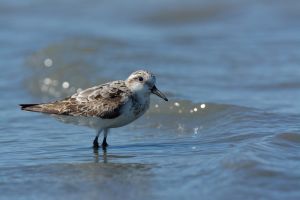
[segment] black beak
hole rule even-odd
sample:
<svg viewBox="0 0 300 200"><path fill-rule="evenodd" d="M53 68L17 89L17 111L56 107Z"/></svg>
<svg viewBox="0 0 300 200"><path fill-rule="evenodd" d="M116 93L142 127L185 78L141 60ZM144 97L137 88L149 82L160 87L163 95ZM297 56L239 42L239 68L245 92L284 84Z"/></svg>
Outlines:
<svg viewBox="0 0 300 200"><path fill-rule="evenodd" d="M154 85L152 89L151 88L151 93L152 93L158 96L166 101L168 101L167 97L160 91L159 91L155 85Z"/></svg>

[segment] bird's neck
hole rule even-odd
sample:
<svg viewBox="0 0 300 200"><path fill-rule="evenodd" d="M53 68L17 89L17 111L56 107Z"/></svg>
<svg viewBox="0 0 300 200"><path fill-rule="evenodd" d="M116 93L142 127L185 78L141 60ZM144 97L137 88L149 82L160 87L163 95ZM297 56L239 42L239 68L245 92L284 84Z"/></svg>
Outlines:
<svg viewBox="0 0 300 200"><path fill-rule="evenodd" d="M134 96L137 101L142 104L149 103L150 99L150 94L146 93L138 92L139 93L135 93Z"/></svg>
<svg viewBox="0 0 300 200"><path fill-rule="evenodd" d="M134 115L137 118L144 114L148 109L150 104L150 95L142 94L134 94L132 100L133 105L132 107Z"/></svg>

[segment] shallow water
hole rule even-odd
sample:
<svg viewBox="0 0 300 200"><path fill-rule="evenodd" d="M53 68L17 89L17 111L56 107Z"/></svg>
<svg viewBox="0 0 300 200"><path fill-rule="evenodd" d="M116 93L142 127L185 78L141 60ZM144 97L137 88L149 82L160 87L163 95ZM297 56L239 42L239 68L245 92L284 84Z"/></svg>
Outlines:
<svg viewBox="0 0 300 200"><path fill-rule="evenodd" d="M43 2L32 0L24 2L3 0L0 4L0 56L1 60L0 87L1 92L0 107L0 199L99 199L188 199L201 197L207 199L300 199L300 113L300 58L300 27L299 21L300 5L298 1L233 1L160 1L142 2L134 0L126 1L72 1L66 0ZM63 98L81 89L110 80L125 79L131 72L141 68L150 70L157 74L158 87L171 99L167 104L154 96L149 112L145 116L128 126L112 130L108 140L110 145L106 153L101 150L96 152L90 147L95 133L91 129L61 123L46 115L20 111L17 105L21 103L42 102Z"/></svg>

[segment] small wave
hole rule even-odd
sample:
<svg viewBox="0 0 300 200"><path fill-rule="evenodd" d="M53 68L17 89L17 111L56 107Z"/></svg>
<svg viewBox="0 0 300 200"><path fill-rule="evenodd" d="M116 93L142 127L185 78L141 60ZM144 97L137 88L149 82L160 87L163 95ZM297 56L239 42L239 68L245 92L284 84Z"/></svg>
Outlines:
<svg viewBox="0 0 300 200"><path fill-rule="evenodd" d="M286 133L281 133L276 135L275 140L279 140L289 142L300 144L300 135L299 133L295 133L285 132Z"/></svg>
<svg viewBox="0 0 300 200"><path fill-rule="evenodd" d="M167 4L168 7L164 9L160 9L156 12L144 17L144 21L159 25L167 24L169 25L195 22L211 20L222 15L222 16L232 10L233 6L228 3L227 4L223 3L213 4L213 3L205 5L204 4L200 5L199 3L195 4L186 5L174 4Z"/></svg>
<svg viewBox="0 0 300 200"><path fill-rule="evenodd" d="M221 132L216 130L221 129L225 127L225 125L228 129L230 124L234 124L235 120L239 120L240 116L244 113L248 113L254 109L245 107L233 105L224 104L208 103L194 103L190 101L186 100L172 100L167 103L159 103L156 101L152 103L149 110L145 116L144 120L140 120L133 125L132 126L140 128L157 128L162 130L166 129L175 131L179 133L192 133L195 135L208 131Z"/></svg>
<svg viewBox="0 0 300 200"><path fill-rule="evenodd" d="M147 113L151 115L160 114L165 114L185 116L191 116L191 117L207 115L209 114L222 112L228 110L228 109L237 110L248 110L252 108L240 106L227 104L208 103L202 102L204 103L193 103L192 101L186 100L179 100L173 99L175 100L172 100L167 103L160 103L159 105L158 101L154 101L151 106L149 112Z"/></svg>

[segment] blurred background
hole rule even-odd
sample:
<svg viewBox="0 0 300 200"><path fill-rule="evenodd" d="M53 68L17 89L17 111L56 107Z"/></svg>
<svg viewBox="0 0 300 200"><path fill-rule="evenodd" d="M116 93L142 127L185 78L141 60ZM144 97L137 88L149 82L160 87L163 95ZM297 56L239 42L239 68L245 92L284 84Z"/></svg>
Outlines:
<svg viewBox="0 0 300 200"><path fill-rule="evenodd" d="M300 113L300 1L292 0L187 0L183 1L169 0L140 1L136 0L92 0L88 1L80 0L28 0L24 1L10 0L0 0L0 92L0 199L66 199L96 199L100 197L108 199L188 199L201 197L205 199L261 198L266 199L300 199L300 176ZM129 126L111 131L109 138L108 152L93 152L91 145L94 134L91 129L63 124L45 115L20 111L17 105L21 103L45 102L59 99L91 86L118 79L126 79L129 74L137 69L145 69L157 74L157 87L171 99L168 104L153 96L151 110L142 118Z"/></svg>

